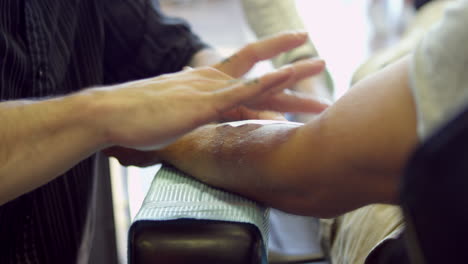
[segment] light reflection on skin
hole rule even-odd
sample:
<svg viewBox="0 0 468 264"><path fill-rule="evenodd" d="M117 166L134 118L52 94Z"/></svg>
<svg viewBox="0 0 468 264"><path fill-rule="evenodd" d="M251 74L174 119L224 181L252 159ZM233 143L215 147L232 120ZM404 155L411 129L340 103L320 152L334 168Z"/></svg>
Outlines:
<svg viewBox="0 0 468 264"><path fill-rule="evenodd" d="M238 121L223 123L223 125L228 125L233 127L237 127L242 125L249 124L267 125L274 124L280 124L285 125L298 126L303 125L302 123L286 121L272 120L241 120L243 121Z"/></svg>
<svg viewBox="0 0 468 264"><path fill-rule="evenodd" d="M222 154L223 145L227 144L230 145L237 145L237 151L247 151L252 148L267 150L266 146L258 147L264 144L268 145L268 143L286 141L292 129L302 126L303 123L273 120L243 120L241 121L230 122L219 124L215 129L216 133L211 135L211 137L206 139L212 142L213 146L218 146L214 149L218 150L218 154ZM241 153L237 153L237 158L242 159ZM273 142L272 138L277 138Z"/></svg>

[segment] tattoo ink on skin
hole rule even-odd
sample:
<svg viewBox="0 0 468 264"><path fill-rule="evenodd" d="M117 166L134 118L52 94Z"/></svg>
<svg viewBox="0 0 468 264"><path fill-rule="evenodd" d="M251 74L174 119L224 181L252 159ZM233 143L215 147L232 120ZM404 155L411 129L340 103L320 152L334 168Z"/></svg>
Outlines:
<svg viewBox="0 0 468 264"><path fill-rule="evenodd" d="M225 64L230 63L233 59L237 57L237 54L235 54L225 59L221 62L221 64Z"/></svg>
<svg viewBox="0 0 468 264"><path fill-rule="evenodd" d="M258 78L254 78L256 79L249 80L246 84L247 85L254 85L259 83L260 82Z"/></svg>

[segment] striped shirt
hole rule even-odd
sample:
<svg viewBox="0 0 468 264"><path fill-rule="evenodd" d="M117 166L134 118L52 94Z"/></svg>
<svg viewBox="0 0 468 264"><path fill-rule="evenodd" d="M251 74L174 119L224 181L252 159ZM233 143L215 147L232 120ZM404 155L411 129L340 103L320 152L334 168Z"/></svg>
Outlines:
<svg viewBox="0 0 468 264"><path fill-rule="evenodd" d="M40 98L53 95L63 95L88 87L105 84L110 84L177 71L187 64L193 55L204 46L183 21L165 16L160 13L158 5L153 6L149 0L0 0L0 101L24 98ZM85 224L92 205L93 175L93 157L82 162L55 180L0 207L0 263L75 263L85 230Z"/></svg>

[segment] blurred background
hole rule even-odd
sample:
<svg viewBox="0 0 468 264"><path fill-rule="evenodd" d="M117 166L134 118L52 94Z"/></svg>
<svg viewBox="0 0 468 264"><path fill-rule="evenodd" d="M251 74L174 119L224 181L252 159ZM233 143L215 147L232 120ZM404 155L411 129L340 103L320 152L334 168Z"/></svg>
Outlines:
<svg viewBox="0 0 468 264"><path fill-rule="evenodd" d="M297 8L309 34L321 56L326 62L335 84L335 98L339 98L349 87L352 74L363 61L376 51L394 44L400 36L413 13L412 7L402 0L296 0ZM245 20L240 0L161 0L160 3L163 11L170 15L186 19L198 35L223 55L228 56L247 43L256 40ZM127 235L128 227L138 211L153 178L159 167L155 166L143 169L134 167L124 168L115 160L111 160L113 199L115 213L114 217L116 222L118 252L121 263L126 263ZM256 75L272 69L270 62L263 62L249 74Z"/></svg>

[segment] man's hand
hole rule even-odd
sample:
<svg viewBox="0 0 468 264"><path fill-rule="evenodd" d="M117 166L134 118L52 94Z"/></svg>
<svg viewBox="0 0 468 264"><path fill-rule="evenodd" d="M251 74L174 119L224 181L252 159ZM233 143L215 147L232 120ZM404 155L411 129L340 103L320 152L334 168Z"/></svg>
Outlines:
<svg viewBox="0 0 468 264"><path fill-rule="evenodd" d="M95 95L104 116L98 119L101 123L97 125L103 129L109 144L144 150L161 148L184 134L201 125L214 121L220 120L223 113L242 103L247 103L256 106L252 99L267 93L275 92L284 83L294 76L294 68L289 68L270 73L254 80L243 80L233 79L229 76L213 68L199 68L153 78L93 90L88 92Z"/></svg>
<svg viewBox="0 0 468 264"><path fill-rule="evenodd" d="M290 87L300 80L320 73L325 66L322 60L314 59L310 60L303 60L279 70L290 72L288 79L282 82L278 83L267 92L260 95L242 105L225 112L219 110L215 112L220 115L209 121L228 121L246 119L284 119L276 112L312 112L317 113L324 110L328 104L312 99L290 91L282 91L286 88ZM265 60L303 44L307 39L307 33L285 33L248 45L227 59L213 67L226 75L216 77L221 79L235 81L231 78L240 78L252 68L258 61ZM141 142L120 142L118 147L113 147L104 151L107 155L116 157L123 165L149 166L160 161L155 153L135 150L133 148L147 150L146 146L142 147ZM200 110L209 105L200 101L192 100L195 104L184 106L187 113L175 118L164 116L165 120L170 119L169 124L173 121L177 123L184 118L187 120L185 125L193 128L208 120L198 120L192 115L200 115ZM169 99L159 96L165 109L178 109L182 110L178 105L193 97L185 93L176 98ZM158 148L174 140L177 136L170 137L169 135L180 135L191 130L184 126L183 130L172 129L165 136L170 138L159 145L151 145L152 148ZM133 130L129 135L119 135L127 140L142 140L141 132ZM166 129L158 126L158 129L151 131L151 135L145 137L160 135L159 130ZM219 104L216 100L226 100L226 95L221 95L211 102ZM168 88L166 93L171 92L172 88ZM255 85L251 81L249 85Z"/></svg>

